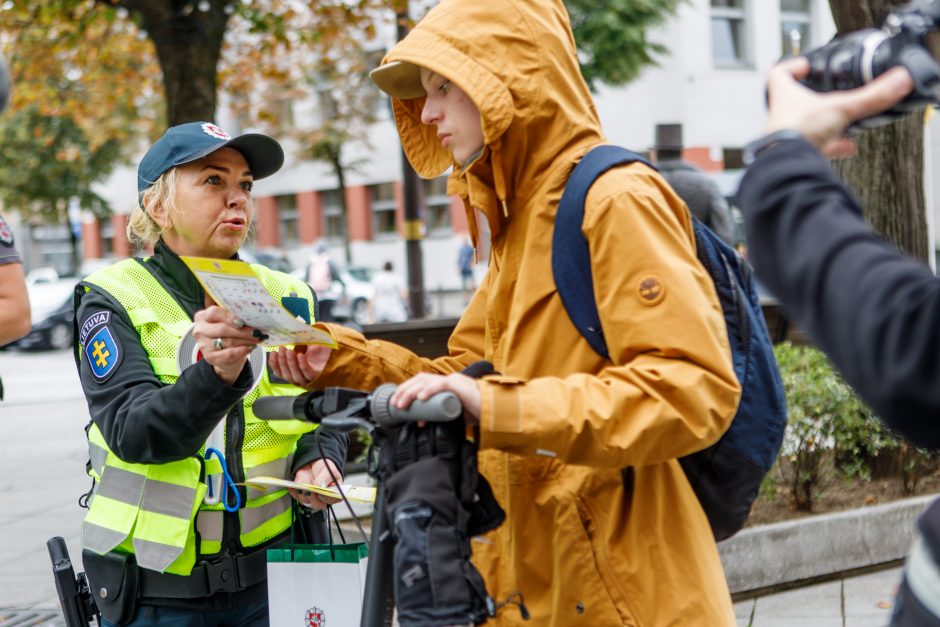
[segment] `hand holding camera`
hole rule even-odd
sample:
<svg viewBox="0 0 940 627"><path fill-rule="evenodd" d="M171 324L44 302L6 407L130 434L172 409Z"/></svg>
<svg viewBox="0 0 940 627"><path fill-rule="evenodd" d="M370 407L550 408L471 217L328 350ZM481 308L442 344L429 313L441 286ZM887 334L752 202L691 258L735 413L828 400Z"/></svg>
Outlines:
<svg viewBox="0 0 940 627"><path fill-rule="evenodd" d="M765 130L768 134L783 130L795 130L812 143L826 156L832 158L851 156L855 149L855 144L844 132L854 122L881 113L902 101L912 89L913 83L909 74L904 68L895 67L864 86L851 90L825 94L816 93L799 83L809 73L809 61L801 57L782 62L771 71L768 77L769 110Z"/></svg>
<svg viewBox="0 0 940 627"><path fill-rule="evenodd" d="M810 70L800 80L813 91L824 92L851 90L870 83L890 70L899 66L905 68L913 79L913 87L905 99L854 119L852 124L863 129L888 123L925 104L940 104L940 14L940 2L936 0L913 0L888 15L882 27L865 29L838 38L826 45L806 53Z"/></svg>
<svg viewBox="0 0 940 627"><path fill-rule="evenodd" d="M888 15L882 28L861 30L839 38L798 58L783 61L771 71L768 80L769 113L765 131L769 133L785 130L797 131L828 157L844 157L854 153L854 142L844 136L848 128L869 128L886 124L923 105L940 103L940 0L914 0Z"/></svg>

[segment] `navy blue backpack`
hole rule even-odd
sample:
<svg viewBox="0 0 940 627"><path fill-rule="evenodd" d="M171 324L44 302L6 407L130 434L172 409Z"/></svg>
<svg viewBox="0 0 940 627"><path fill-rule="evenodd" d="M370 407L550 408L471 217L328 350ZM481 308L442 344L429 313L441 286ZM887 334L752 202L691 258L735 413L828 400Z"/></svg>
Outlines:
<svg viewBox="0 0 940 627"><path fill-rule="evenodd" d="M716 540L728 538L742 528L764 477L777 459L787 421L786 401L773 350L749 267L733 249L692 215L698 257L714 283L724 315L732 353L734 370L742 388L742 396L731 426L716 444L679 460L707 516ZM595 351L605 358L609 357L595 301L588 243L582 232L585 197L596 178L612 167L638 161L654 167L639 155L617 146L600 146L590 151L575 168L566 185L555 219L552 248L552 269L556 285L570 319Z"/></svg>

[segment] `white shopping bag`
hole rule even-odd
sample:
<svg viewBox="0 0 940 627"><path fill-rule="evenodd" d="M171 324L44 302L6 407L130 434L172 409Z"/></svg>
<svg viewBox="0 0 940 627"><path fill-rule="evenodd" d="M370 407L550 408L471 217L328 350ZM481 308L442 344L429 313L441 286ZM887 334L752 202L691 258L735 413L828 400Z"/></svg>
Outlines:
<svg viewBox="0 0 940 627"><path fill-rule="evenodd" d="M366 575L368 546L364 543L349 544L317 544L289 545L267 550L269 613L271 627L359 627Z"/></svg>

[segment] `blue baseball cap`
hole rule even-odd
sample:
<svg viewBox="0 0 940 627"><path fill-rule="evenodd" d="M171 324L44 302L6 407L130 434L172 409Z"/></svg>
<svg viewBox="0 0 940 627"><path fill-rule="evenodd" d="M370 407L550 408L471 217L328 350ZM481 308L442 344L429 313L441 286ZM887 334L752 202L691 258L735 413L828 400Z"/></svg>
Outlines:
<svg viewBox="0 0 940 627"><path fill-rule="evenodd" d="M193 122L171 127L153 144L141 160L138 169L138 201L142 208L142 194L164 173L174 167L198 160L224 147L236 149L243 155L255 180L267 177L279 170L284 163L284 153L279 143L268 135L249 133L233 138L215 124L208 122Z"/></svg>

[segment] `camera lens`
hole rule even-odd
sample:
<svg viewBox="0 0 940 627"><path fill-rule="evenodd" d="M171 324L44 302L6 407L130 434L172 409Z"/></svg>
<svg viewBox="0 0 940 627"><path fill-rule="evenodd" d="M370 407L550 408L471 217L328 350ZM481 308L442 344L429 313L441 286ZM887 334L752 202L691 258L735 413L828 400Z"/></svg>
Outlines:
<svg viewBox="0 0 940 627"><path fill-rule="evenodd" d="M805 84L816 91L822 92L851 89L862 85L888 68L884 66L886 60L891 58L890 41L884 32L876 29L866 29L837 40L827 45L807 53L811 68Z"/></svg>

